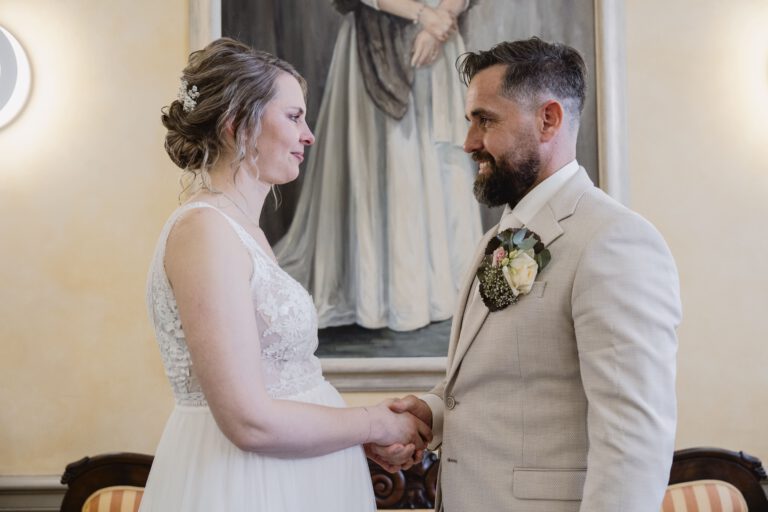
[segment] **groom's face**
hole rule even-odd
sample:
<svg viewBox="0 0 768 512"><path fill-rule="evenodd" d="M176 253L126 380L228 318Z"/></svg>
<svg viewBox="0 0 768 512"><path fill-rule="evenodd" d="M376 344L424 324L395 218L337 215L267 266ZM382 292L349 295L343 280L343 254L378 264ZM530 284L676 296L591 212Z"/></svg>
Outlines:
<svg viewBox="0 0 768 512"><path fill-rule="evenodd" d="M540 163L539 142L536 137L536 120L530 109L518 102L501 94L501 87L506 66L496 65L481 71L475 75L469 85L467 93L466 112L470 125L463 149L470 153L479 166L474 186L474 192L478 201L489 206L508 204L513 208L538 181Z"/></svg>

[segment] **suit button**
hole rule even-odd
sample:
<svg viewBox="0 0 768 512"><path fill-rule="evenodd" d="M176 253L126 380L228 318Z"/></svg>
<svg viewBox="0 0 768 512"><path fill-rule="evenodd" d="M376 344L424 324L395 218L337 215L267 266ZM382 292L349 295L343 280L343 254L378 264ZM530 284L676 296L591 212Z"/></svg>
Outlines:
<svg viewBox="0 0 768 512"><path fill-rule="evenodd" d="M445 403L448 409L454 409L456 402L453 396L448 396Z"/></svg>

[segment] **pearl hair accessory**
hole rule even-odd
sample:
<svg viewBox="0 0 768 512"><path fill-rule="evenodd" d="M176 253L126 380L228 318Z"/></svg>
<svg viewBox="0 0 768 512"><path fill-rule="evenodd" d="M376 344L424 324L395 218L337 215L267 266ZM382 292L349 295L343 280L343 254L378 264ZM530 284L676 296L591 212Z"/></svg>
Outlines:
<svg viewBox="0 0 768 512"><path fill-rule="evenodd" d="M178 99L183 105L183 110L188 113L194 110L197 105L196 99L200 96L200 94L196 85L194 85L190 88L187 80L182 78L178 94Z"/></svg>

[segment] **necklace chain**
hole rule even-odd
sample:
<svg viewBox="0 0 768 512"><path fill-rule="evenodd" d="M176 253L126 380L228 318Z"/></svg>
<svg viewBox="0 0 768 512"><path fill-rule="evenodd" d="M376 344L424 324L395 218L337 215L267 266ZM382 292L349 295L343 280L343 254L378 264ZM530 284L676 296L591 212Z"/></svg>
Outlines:
<svg viewBox="0 0 768 512"><path fill-rule="evenodd" d="M253 220L253 218L236 202L225 192L221 191L220 193L231 203L245 216L245 218L258 228L260 229L259 223Z"/></svg>

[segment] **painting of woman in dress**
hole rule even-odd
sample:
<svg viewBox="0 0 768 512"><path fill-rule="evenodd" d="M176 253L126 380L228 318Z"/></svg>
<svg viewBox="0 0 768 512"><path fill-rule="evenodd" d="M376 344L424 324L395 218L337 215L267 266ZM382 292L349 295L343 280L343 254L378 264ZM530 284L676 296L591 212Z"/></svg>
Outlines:
<svg viewBox="0 0 768 512"><path fill-rule="evenodd" d="M316 126L317 145L309 159L295 217L287 232L274 249L281 265L311 292L318 310L320 327L355 324L365 327L409 331L452 317L461 277L471 258L474 246L482 234L479 207L472 194L474 174L471 160L462 148L466 127L463 112L463 87L452 65L464 48L461 36L450 24L466 7L464 0L432 0L426 3L409 0L370 2L369 6L361 3L345 16L336 43ZM449 20L443 30L430 26L428 15L437 18L440 12Z"/></svg>
<svg viewBox="0 0 768 512"><path fill-rule="evenodd" d="M274 242L279 263L313 295L321 328L354 324L370 329L411 331L451 317L462 277L482 232L497 222L501 212L478 206L472 191L476 167L462 149L466 128L464 116L464 90L454 66L457 57L466 50L491 47L496 41L534 36L565 41L584 53L589 67L594 61L594 9L592 0L481 0L470 2L464 0L338 0L325 2L222 0L223 34L240 38L298 64L314 90L323 90L322 96L308 98L308 118L317 138L305 163L300 187L283 189L280 208L265 207L265 232ZM580 134L579 162L597 171L594 86L592 82ZM456 22L441 35L439 23L445 12Z"/></svg>

